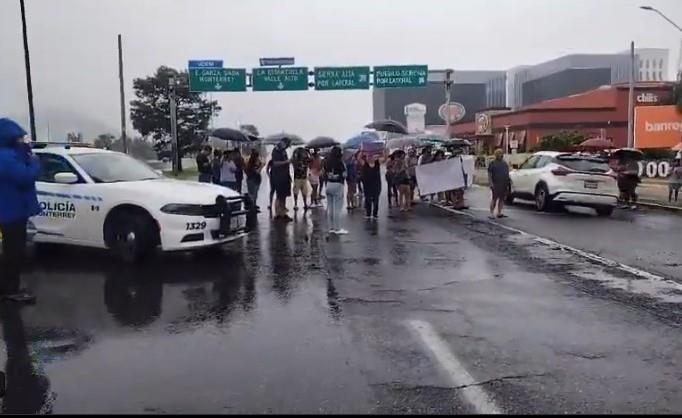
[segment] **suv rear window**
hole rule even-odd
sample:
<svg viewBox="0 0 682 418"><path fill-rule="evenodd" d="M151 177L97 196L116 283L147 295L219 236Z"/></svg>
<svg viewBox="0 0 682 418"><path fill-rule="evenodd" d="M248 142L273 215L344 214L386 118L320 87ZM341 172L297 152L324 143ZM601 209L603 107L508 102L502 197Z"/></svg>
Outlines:
<svg viewBox="0 0 682 418"><path fill-rule="evenodd" d="M558 163L570 169L577 171L585 172L606 173L610 171L607 160L602 158L585 156L571 155L560 155L556 157Z"/></svg>

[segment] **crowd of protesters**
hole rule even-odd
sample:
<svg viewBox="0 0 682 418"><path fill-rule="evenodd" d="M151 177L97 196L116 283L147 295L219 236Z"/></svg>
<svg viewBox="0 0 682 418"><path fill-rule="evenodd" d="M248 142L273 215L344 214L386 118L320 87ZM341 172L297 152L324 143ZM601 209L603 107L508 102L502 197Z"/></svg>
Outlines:
<svg viewBox="0 0 682 418"><path fill-rule="evenodd" d="M293 195L293 210L298 211L301 205L304 211L322 206L322 200L326 199L327 214L329 218L329 232L333 234L344 234L348 232L339 225L344 202L349 213L364 206L366 219L377 219L380 205L379 199L382 189L381 167L385 164L385 179L388 207L404 212L412 211L418 186L416 171L417 166L447 159L444 150L440 149L434 152L431 146L424 147L419 155L416 148L395 151L386 156L385 150L376 151L343 150L339 147L332 147L323 158L319 150L300 147L293 150L289 159L287 150L291 143L286 137L274 147L267 165L263 163L257 150L253 150L245 164L238 150L215 152L212 158L210 147L203 149L197 158L200 181L217 183L241 193L242 182L245 175L249 196L256 202L261 182L261 171L264 166L270 185L269 208L272 212L274 199L274 220L289 222L293 219L288 215L287 199ZM430 198L459 209L464 209L463 188L436 194ZM449 158L458 158L462 153L454 149Z"/></svg>

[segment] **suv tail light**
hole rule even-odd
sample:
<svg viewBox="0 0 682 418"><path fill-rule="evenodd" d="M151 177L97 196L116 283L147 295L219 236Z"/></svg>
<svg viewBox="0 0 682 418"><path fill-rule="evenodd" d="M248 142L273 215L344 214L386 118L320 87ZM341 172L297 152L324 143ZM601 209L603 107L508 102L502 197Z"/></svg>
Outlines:
<svg viewBox="0 0 682 418"><path fill-rule="evenodd" d="M565 176L573 172L574 171L566 168L567 167L560 166L556 168L552 170L551 169L551 173L557 176Z"/></svg>

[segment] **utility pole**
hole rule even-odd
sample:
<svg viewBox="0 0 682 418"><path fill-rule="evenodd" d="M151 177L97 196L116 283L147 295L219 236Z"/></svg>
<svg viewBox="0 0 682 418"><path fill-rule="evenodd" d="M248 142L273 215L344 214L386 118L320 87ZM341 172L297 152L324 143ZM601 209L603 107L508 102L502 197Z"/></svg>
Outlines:
<svg viewBox="0 0 682 418"><path fill-rule="evenodd" d="M22 24L24 53L26 72L26 78L28 101L29 109L30 131L32 141L36 141L37 139L35 123L35 118L33 101L32 80L31 75L30 58L27 33L26 16L24 0L20 0L20 5Z"/></svg>
<svg viewBox="0 0 682 418"><path fill-rule="evenodd" d="M176 81L175 77L169 77L169 94L170 116L172 147L172 166L173 174L177 177L179 169L179 152L177 132L176 107Z"/></svg>
<svg viewBox="0 0 682 418"><path fill-rule="evenodd" d="M630 148L634 147L634 96L635 64L635 46L634 41L632 41L630 51L630 65L631 65L629 77L629 85L628 108L628 125L627 146Z"/></svg>
<svg viewBox="0 0 682 418"><path fill-rule="evenodd" d="M504 152L505 156L508 152L509 146L509 129L511 125L504 125L505 131L504 148Z"/></svg>
<svg viewBox="0 0 682 418"><path fill-rule="evenodd" d="M123 152L127 154L128 152L127 136L126 132L125 97L124 87L123 68L122 38L121 34L118 34L118 61L119 77L120 99L121 125L121 137L123 148Z"/></svg>

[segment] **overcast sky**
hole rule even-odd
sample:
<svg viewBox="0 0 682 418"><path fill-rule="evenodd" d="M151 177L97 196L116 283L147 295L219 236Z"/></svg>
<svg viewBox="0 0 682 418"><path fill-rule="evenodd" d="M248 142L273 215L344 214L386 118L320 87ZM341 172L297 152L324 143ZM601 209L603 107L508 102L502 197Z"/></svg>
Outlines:
<svg viewBox="0 0 682 418"><path fill-rule="evenodd" d="M628 49L631 39L640 47L670 48L670 77L674 76L680 45L680 34L661 18L638 8L643 2L655 6L682 25L682 0L57 0L26 0L38 134L45 137L49 120L53 140L70 130L83 131L88 138L105 131L120 134L116 34L123 34L127 101L132 99L132 78L150 75L160 64L184 69L188 59L224 59L225 66L250 68L258 65L258 57L295 56L297 64L312 66L334 65L428 64L432 68L505 70L516 65L537 63L569 53L610 53ZM330 135L343 139L356 132L372 118L371 91L311 92L255 92L214 94L223 108L215 126L235 126L236 122L256 124L264 134L285 130L307 137ZM0 115L10 115L26 123L27 109L19 0L0 0Z"/></svg>

